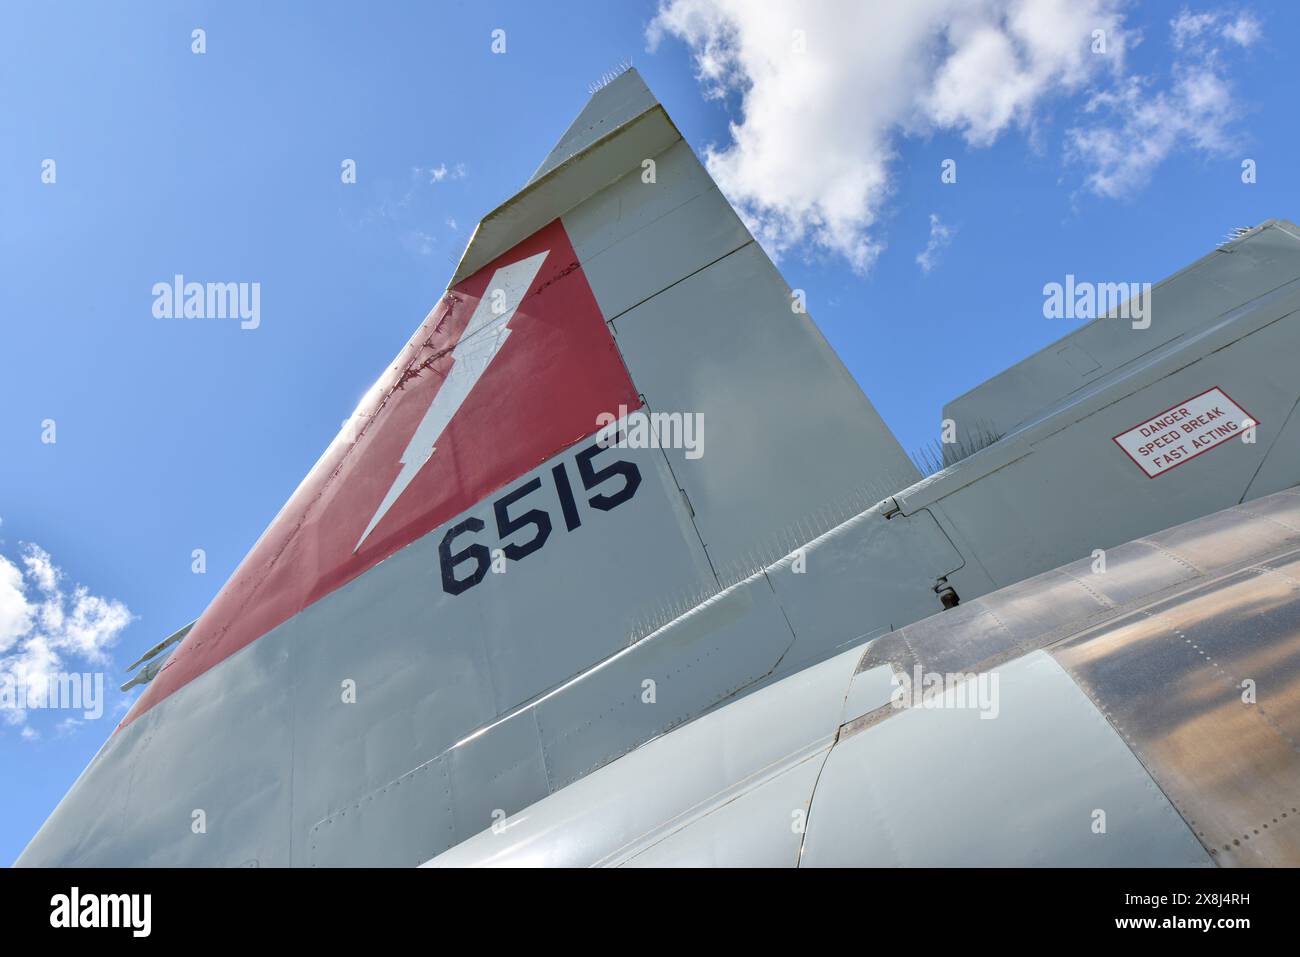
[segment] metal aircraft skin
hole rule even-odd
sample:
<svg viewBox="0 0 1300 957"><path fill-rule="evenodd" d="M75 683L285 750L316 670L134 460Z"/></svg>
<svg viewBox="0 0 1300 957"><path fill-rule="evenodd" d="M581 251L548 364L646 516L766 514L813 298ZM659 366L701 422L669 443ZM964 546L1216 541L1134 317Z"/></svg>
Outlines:
<svg viewBox="0 0 1300 957"><path fill-rule="evenodd" d="M947 405L959 433L935 475L920 474L634 69L600 88L523 189L480 223L444 295L203 614L137 661L140 697L19 858L19 865L255 866L553 864L928 865L932 864L1247 865L1300 863L1300 644L1300 378L1300 230L1282 220L1265 223Z"/></svg>

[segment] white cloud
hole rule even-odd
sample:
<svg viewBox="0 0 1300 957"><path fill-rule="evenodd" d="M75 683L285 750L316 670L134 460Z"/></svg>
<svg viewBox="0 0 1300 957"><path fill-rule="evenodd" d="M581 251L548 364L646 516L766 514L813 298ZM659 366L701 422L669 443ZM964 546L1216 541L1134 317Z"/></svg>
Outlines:
<svg viewBox="0 0 1300 957"><path fill-rule="evenodd" d="M843 255L859 272L868 269L883 245L872 229L889 192L898 136L944 130L960 133L973 146L987 145L1009 128L1031 128L1037 107L1050 95L1080 90L1094 76L1122 69L1125 44L1119 0L911 0L907 3L864 3L853 0L812 4L753 2L746 0L664 0L648 31L652 50L666 35L683 39L694 53L698 75L710 96L738 93L742 116L731 127L732 142L704 154L711 172L770 252L777 255L802 242ZM1093 31L1106 30L1107 55L1092 53Z"/></svg>
<svg viewBox="0 0 1300 957"><path fill-rule="evenodd" d="M930 225L929 237L925 249L916 256L916 261L923 271L928 273L937 265L939 251L951 243L952 239L956 232L955 228L943 224L937 214L931 213L929 217Z"/></svg>
<svg viewBox="0 0 1300 957"><path fill-rule="evenodd" d="M1066 155L1083 164L1088 187L1113 196L1137 182L1136 167L1162 161L1179 141L1200 149L1216 149L1227 140L1226 127L1233 115L1222 70L1207 49L1227 40L1247 47L1260 33L1253 17L1182 13L1171 25L1174 45L1184 55L1164 83L1128 76L1125 60L1142 38L1125 24L1126 0L910 0L905 4L834 0L810 4L784 0L663 0L646 33L652 50L668 36L684 41L692 52L698 77L709 97L738 97L740 113L730 126L730 141L705 150L705 164L761 242L776 257L799 245L842 255L858 272L867 270L883 247L877 219L891 195L891 177L901 137L944 132L959 134L973 148L986 147L1008 132L1020 131L1039 141L1043 119L1058 100L1085 95L1089 115L1108 122L1069 131ZM1190 110L1187 124L1154 123L1156 111ZM1129 137L1146 133L1157 136L1151 147ZM1144 155L1129 161L1119 155L1124 149Z"/></svg>
<svg viewBox="0 0 1300 957"><path fill-rule="evenodd" d="M88 666L104 669L109 663L109 650L133 618L124 603L92 594L85 586L79 584L69 590L62 587L63 574L46 551L31 543L22 547L21 567L0 554L0 686L36 688L51 675ZM7 724L23 727L23 738L34 739L38 733L27 725L27 711L7 706L2 713ZM65 720L63 731L76 727Z"/></svg>

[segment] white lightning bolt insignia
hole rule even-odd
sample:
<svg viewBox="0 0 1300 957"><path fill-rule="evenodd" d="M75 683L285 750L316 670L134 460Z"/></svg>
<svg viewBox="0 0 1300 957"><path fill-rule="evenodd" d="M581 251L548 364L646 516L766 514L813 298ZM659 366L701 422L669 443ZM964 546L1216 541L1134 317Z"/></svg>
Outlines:
<svg viewBox="0 0 1300 957"><path fill-rule="evenodd" d="M546 251L497 269L452 353L452 367L400 458L402 468L354 548L354 552L360 548L376 526L436 451L436 442L488 367L510 334L508 325L550 251Z"/></svg>

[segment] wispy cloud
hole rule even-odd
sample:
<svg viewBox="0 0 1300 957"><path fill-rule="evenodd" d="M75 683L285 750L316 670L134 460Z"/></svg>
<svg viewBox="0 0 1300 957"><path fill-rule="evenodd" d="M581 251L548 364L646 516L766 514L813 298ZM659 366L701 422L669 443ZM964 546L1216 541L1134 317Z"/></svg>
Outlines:
<svg viewBox="0 0 1300 957"><path fill-rule="evenodd" d="M931 213L929 217L930 225L930 232L926 246L916 257L916 261L923 271L928 273L937 265L939 252L950 244L956 232L955 228L943 224L937 214Z"/></svg>
<svg viewBox="0 0 1300 957"><path fill-rule="evenodd" d="M440 163L439 165L428 169L428 179L431 184L436 184L448 179L455 180L463 179L468 175L464 163L457 163L449 168L446 163Z"/></svg>
<svg viewBox="0 0 1300 957"><path fill-rule="evenodd" d="M428 256L433 253L435 246L435 238L430 234L422 230L412 230L403 234L403 242L407 249L419 256Z"/></svg>
<svg viewBox="0 0 1300 957"><path fill-rule="evenodd" d="M1085 186L1096 195L1111 198L1129 197L1147 185L1157 168L1176 150L1184 148L1209 155L1224 155L1237 145L1236 123L1241 119L1242 107L1229 79L1223 56L1225 45L1250 46L1259 37L1259 23L1245 13L1232 17L1220 12L1193 14L1185 9L1170 24L1170 42L1176 54L1166 83L1151 76L1128 76L1118 88L1097 93L1088 100L1084 113L1091 119L1066 131L1066 157L1085 168Z"/></svg>
<svg viewBox="0 0 1300 957"><path fill-rule="evenodd" d="M398 240L407 251L416 256L425 257L432 255L437 247L437 238L433 230L434 217L439 217L451 225L455 221L445 216L445 197L428 187L452 181L463 180L469 176L466 165L461 162L452 163L441 162L431 166L410 166L409 175L398 191L394 190L391 183L384 184L384 190L388 195L368 210L363 221L387 227L396 227Z"/></svg>
<svg viewBox="0 0 1300 957"><path fill-rule="evenodd" d="M1232 13L1224 10L1194 13L1185 6L1176 18L1170 21L1171 41L1177 49L1203 47L1207 43L1221 39L1229 41L1243 47L1250 47L1262 37L1262 24L1249 10Z"/></svg>

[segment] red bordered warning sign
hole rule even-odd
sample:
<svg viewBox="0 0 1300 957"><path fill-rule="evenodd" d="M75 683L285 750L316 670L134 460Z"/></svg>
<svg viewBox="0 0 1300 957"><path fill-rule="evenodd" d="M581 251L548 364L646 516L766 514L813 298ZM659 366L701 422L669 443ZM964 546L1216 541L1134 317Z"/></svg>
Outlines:
<svg viewBox="0 0 1300 957"><path fill-rule="evenodd" d="M1220 388L1215 387L1162 411L1112 438L1116 443L1149 478L1158 477L1210 450L1239 439L1260 423Z"/></svg>

